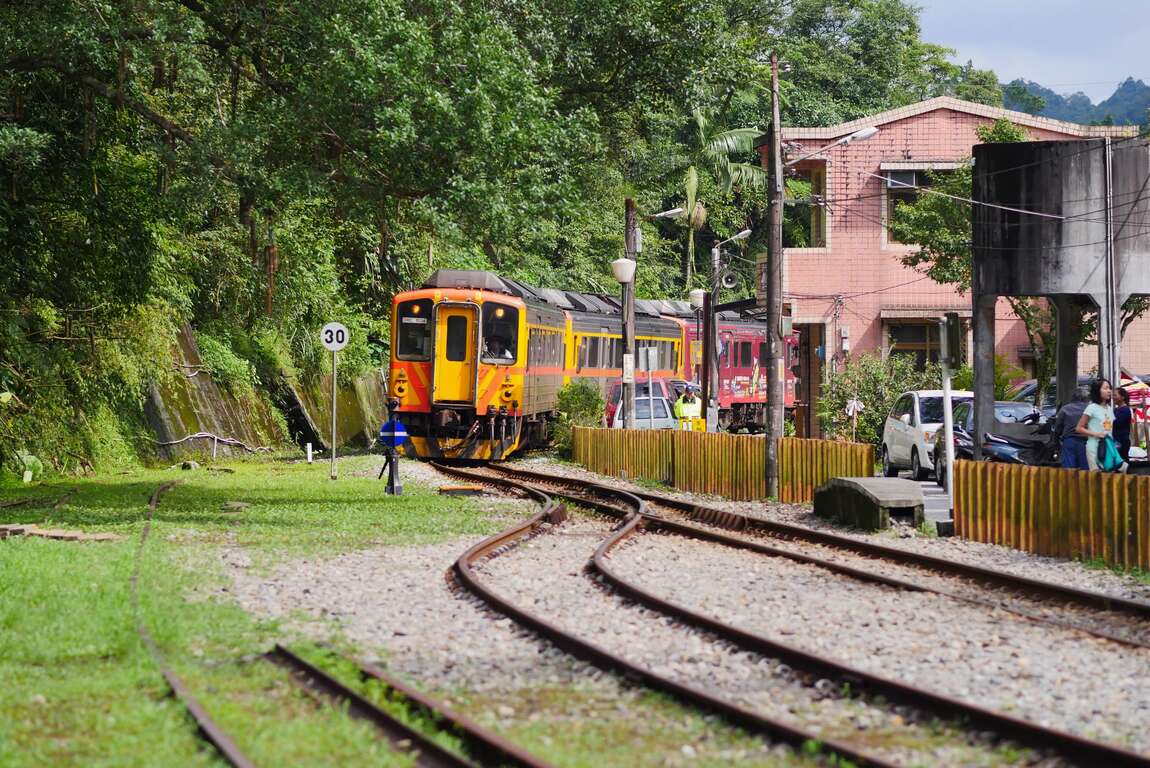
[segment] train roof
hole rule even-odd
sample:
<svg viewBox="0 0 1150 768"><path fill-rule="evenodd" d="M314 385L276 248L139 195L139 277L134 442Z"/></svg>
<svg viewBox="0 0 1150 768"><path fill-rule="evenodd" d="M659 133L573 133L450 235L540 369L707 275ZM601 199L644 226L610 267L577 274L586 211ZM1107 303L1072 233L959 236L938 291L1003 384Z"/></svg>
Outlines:
<svg viewBox="0 0 1150 768"><path fill-rule="evenodd" d="M468 289L502 293L516 297L528 302L544 303L561 309L595 314L614 315L621 313L621 303L619 297L606 295L537 287L484 270L470 270L438 269L423 284L422 288ZM688 301L669 299L636 299L636 313L653 317L666 316L686 319L695 318L695 311ZM721 312L717 314L721 320L748 320L737 312Z"/></svg>

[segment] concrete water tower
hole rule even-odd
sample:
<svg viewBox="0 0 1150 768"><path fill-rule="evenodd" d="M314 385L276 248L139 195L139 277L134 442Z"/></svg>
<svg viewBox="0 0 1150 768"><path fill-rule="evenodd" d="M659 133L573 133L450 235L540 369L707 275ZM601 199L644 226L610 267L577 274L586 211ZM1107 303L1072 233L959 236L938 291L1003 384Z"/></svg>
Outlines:
<svg viewBox="0 0 1150 768"><path fill-rule="evenodd" d="M1150 142L1143 139L1104 139L985 144L974 147L972 286L975 358L976 434L981 436L993 423L995 303L1000 296L1049 297L1058 315L1057 371L1059 404L1067 402L1077 381L1077 344L1072 331L1075 305L1091 305L1098 310L1099 371L1116 385L1120 378L1120 325L1122 304L1132 295L1150 294Z"/></svg>

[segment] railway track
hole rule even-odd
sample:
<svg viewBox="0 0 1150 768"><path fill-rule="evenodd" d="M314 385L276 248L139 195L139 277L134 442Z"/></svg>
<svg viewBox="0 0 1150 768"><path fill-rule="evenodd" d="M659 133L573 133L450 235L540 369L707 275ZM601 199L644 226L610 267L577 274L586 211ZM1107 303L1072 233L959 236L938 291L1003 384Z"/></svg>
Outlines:
<svg viewBox="0 0 1150 768"><path fill-rule="evenodd" d="M447 468L454 475L529 492L546 505L547 493L522 481L554 488L552 495L566 497L624 522L597 547L590 563L612 589L642 605L714 635L744 649L778 659L812 675L830 679L867 695L901 703L980 731L985 731L1083 764L1150 765L1150 759L1120 747L1109 745L971 704L886 677L735 627L657 595L623 576L611 565L609 554L644 531L657 531L826 567L839 574L908 589L904 580L884 577L790 551L784 552L744 535L738 536L649 512L648 501L688 517L743 531L755 531L759 524L805 542L812 533L822 547L839 542L852 553L861 546L871 555L889 553L901 562L913 561L920 567L943 563L941 570L952 574L949 562L783 524L769 523L726 512L702 508L651 494L629 492L601 484L500 467L496 476ZM1115 602L1122 612L1137 612L1141 604L1050 585L961 564L958 569L969 579L973 573L995 584L1009 583L1016 589L1026 588L1047 597L1052 594L1078 605L1087 604L1095 608ZM470 554L472 560L530 534L550 514L543 510L533 520L506 533L489 547ZM538 617L522 622L553 639L557 629Z"/></svg>
<svg viewBox="0 0 1150 768"><path fill-rule="evenodd" d="M529 753L454 711L442 703L389 676L376 666L341 657L342 661L355 669L361 681L371 681L382 687L389 701L400 705L406 712L460 743L465 754L458 754L439 745L431 736L409 725L293 651L277 644L273 650L264 655L265 660L287 671L295 683L318 698L344 708L348 716L369 722L397 751L412 753L414 765L424 768L494 768L505 766L520 768L551 768L549 763ZM178 483L174 481L158 486L149 499L144 526L137 548L130 582L133 613L137 631L169 688L195 723L199 736L213 748L222 760L236 768L254 768L255 764L240 748L232 736L217 723L194 695L183 679L175 673L151 633L140 612L140 577L142 554L151 532L152 520L162 495Z"/></svg>

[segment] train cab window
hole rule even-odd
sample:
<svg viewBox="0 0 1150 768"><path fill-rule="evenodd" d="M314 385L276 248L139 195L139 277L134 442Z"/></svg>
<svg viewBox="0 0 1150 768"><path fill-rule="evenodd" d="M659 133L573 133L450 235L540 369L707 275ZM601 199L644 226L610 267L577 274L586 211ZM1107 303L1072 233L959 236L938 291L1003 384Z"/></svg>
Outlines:
<svg viewBox="0 0 1150 768"><path fill-rule="evenodd" d="M445 356L448 361L459 362L466 360L467 352L467 337L468 321L467 317L459 315L452 315L447 318L446 329L446 345Z"/></svg>
<svg viewBox="0 0 1150 768"><path fill-rule="evenodd" d="M486 302L482 308L482 327L483 349L481 361L488 364L510 365L514 363L517 354L518 314L517 308L491 302Z"/></svg>
<svg viewBox="0 0 1150 768"><path fill-rule="evenodd" d="M396 355L398 359L409 361L425 361L430 359L431 338L431 325L429 319L432 313L432 301L428 299L420 299L400 303L397 308Z"/></svg>

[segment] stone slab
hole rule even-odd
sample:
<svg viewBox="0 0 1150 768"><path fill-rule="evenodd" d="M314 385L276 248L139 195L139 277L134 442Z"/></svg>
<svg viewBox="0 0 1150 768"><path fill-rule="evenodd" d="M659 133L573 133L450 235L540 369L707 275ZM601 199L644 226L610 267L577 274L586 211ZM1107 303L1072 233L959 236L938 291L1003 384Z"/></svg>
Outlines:
<svg viewBox="0 0 1150 768"><path fill-rule="evenodd" d="M918 528L923 522L925 502L921 487L914 482L897 478L877 478L871 477L843 478L832 478L817 489L814 498L814 511L817 516L835 523L866 530L889 529L891 517L904 518Z"/></svg>

